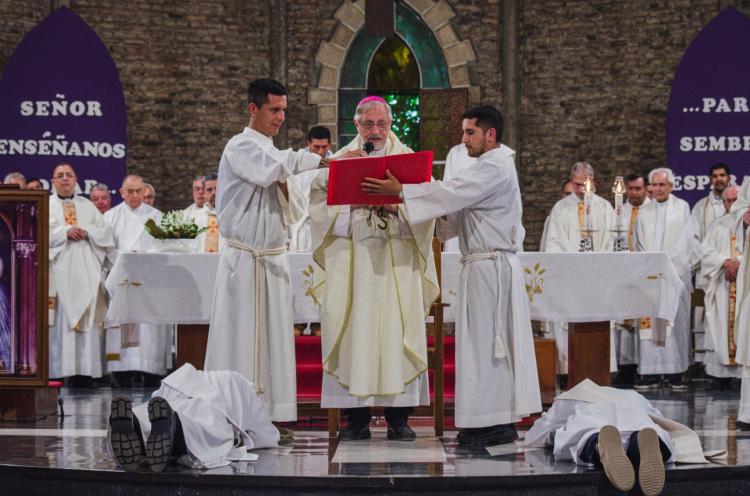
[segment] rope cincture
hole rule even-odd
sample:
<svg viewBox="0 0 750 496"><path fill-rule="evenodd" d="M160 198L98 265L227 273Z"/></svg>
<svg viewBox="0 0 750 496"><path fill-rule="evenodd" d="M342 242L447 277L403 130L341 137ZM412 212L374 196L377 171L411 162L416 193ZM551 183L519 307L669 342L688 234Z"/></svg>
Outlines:
<svg viewBox="0 0 750 496"><path fill-rule="evenodd" d="M226 244L236 249L250 253L254 261L255 311L255 334L254 357L254 376L253 381L256 393L262 394L265 390L262 382L260 360L260 333L261 323L260 314L262 310L261 301L261 287L260 271L263 258L271 256L281 255L287 252L287 245L281 247L259 250L251 246L236 240L229 239L225 239Z"/></svg>

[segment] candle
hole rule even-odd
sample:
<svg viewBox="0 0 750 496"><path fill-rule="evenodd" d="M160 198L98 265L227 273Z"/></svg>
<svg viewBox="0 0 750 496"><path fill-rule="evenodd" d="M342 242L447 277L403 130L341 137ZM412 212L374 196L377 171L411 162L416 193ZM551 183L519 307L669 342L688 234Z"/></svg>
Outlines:
<svg viewBox="0 0 750 496"><path fill-rule="evenodd" d="M623 196L626 190L622 176L617 176L612 190L614 194L615 198L615 215L616 219L615 226L615 230L618 231L622 230L622 216Z"/></svg>
<svg viewBox="0 0 750 496"><path fill-rule="evenodd" d="M587 176L584 185L584 195L585 217L585 228L588 232L592 231L592 226L591 211L594 191L593 178L592 176Z"/></svg>

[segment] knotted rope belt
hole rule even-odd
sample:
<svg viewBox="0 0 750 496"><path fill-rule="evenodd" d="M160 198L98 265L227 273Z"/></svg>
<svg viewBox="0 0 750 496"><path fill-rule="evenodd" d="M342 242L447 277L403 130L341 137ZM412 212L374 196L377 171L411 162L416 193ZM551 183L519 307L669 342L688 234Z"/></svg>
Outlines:
<svg viewBox="0 0 750 496"><path fill-rule="evenodd" d="M261 299L261 280L260 271L263 258L285 254L288 248L285 246L274 248L259 250L242 242L230 239L225 239L226 244L236 249L250 253L253 257L254 263L255 315L255 334L254 357L254 376L253 380L256 392L261 395L264 391L264 387L261 379L260 352L261 310L262 312Z"/></svg>
<svg viewBox="0 0 750 496"><path fill-rule="evenodd" d="M498 250L493 252L472 254L463 256L460 261L463 266L473 262L479 261L490 260L494 262L497 275L497 299L495 311L494 357L500 359L505 358L507 354L507 349L500 333L501 329L500 321L501 317L502 292L500 276L500 259L507 253L514 253L512 252ZM467 278L463 278L464 280L463 294L467 295L466 290ZM463 310L466 313L466 304Z"/></svg>

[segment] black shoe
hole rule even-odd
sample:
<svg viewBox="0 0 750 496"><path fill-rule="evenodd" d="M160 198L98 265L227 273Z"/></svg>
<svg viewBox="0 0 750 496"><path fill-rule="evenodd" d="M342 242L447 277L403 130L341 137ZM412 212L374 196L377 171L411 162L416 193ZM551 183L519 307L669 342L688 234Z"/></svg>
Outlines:
<svg viewBox="0 0 750 496"><path fill-rule="evenodd" d="M736 423L736 428L739 430L746 431L750 431L750 423L742 422L744 421L737 420Z"/></svg>
<svg viewBox="0 0 750 496"><path fill-rule="evenodd" d="M342 441L346 441L365 440L371 438L371 433L369 427L369 423L365 424L358 424L354 423L352 424L348 424L347 427L339 431L338 439Z"/></svg>
<svg viewBox="0 0 750 496"><path fill-rule="evenodd" d="M151 423L151 430L145 446L146 460L153 472L162 472L166 467L172 457L176 427L176 421L175 414L166 399L159 397L153 397L148 404L148 409L149 419Z"/></svg>
<svg viewBox="0 0 750 496"><path fill-rule="evenodd" d="M404 441L413 441L417 438L415 431L406 424L403 424L393 427L390 425L388 426L387 435L387 439L391 440Z"/></svg>
<svg viewBox="0 0 750 496"><path fill-rule="evenodd" d="M140 435L135 428L131 402L127 397L117 396L112 399L109 421L109 442L112 449L112 453L117 463L126 471L136 471L146 459L143 443Z"/></svg>
<svg viewBox="0 0 750 496"><path fill-rule="evenodd" d="M460 429L457 438L459 445L468 446L488 446L509 443L517 439L517 432L514 424L506 424L480 428Z"/></svg>
<svg viewBox="0 0 750 496"><path fill-rule="evenodd" d="M656 389L660 386L661 381L658 375L644 375L639 378L635 383L634 388L639 390Z"/></svg>

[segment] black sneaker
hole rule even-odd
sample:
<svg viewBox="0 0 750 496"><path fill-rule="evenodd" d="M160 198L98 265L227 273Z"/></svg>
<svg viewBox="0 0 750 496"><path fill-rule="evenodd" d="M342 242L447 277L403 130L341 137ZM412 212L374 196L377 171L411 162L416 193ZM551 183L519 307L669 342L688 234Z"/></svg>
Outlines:
<svg viewBox="0 0 750 496"><path fill-rule="evenodd" d="M517 439L517 432L514 424L506 424L480 428L460 429L457 438L459 445L466 446L489 446L510 443Z"/></svg>
<svg viewBox="0 0 750 496"><path fill-rule="evenodd" d="M634 388L640 390L655 389L659 387L661 382L658 376L653 377L649 376L642 376L635 382Z"/></svg>
<svg viewBox="0 0 750 496"><path fill-rule="evenodd" d="M750 423L745 422L738 420L736 422L736 426L737 430L748 431L750 431Z"/></svg>
<svg viewBox="0 0 750 496"><path fill-rule="evenodd" d="M113 456L117 463L126 471L137 471L145 459L145 453L141 435L136 431L132 409L132 404L129 398L122 396L112 398L109 422L108 437Z"/></svg>
<svg viewBox="0 0 750 496"><path fill-rule="evenodd" d="M391 440L404 441L413 441L417 438L415 431L406 424L403 424L393 427L390 425L388 426L387 435L387 439Z"/></svg>
<svg viewBox="0 0 750 496"><path fill-rule="evenodd" d="M153 397L148 404L148 412L151 425L151 430L145 446L146 460L150 468L154 472L162 472L166 467L172 457L172 450L174 443L176 424L175 414L166 399L159 397Z"/></svg>
<svg viewBox="0 0 750 496"><path fill-rule="evenodd" d="M365 424L359 424L353 423L347 425L345 429L340 430L338 436L339 440L344 441L366 440L371 438L371 433L369 427L369 423Z"/></svg>

